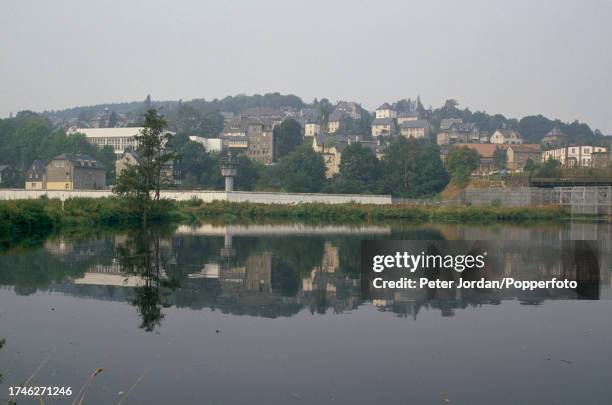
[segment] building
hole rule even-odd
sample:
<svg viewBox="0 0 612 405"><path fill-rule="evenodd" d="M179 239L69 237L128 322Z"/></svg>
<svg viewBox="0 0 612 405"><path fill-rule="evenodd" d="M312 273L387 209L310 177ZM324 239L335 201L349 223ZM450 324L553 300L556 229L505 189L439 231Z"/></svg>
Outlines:
<svg viewBox="0 0 612 405"><path fill-rule="evenodd" d="M131 166L136 166L140 164L142 159L140 154L136 151L126 150L120 158L115 163L116 176L119 177L124 170ZM165 185L181 185L180 171L175 163L176 162L166 162L161 169L161 183Z"/></svg>
<svg viewBox="0 0 612 405"><path fill-rule="evenodd" d="M559 161L562 167L593 167L593 153L598 154L596 153L606 152L608 148L595 146L566 146L566 147L549 150L544 151L541 155L543 163L552 159Z"/></svg>
<svg viewBox="0 0 612 405"><path fill-rule="evenodd" d="M274 119L262 118L247 118L241 117L231 120L225 127L221 138L221 146L223 150L230 150L236 154L241 153L245 153L252 159L267 164L273 163L275 157L274 152L274 128L280 122Z"/></svg>
<svg viewBox="0 0 612 405"><path fill-rule="evenodd" d="M395 119L388 117L383 118L376 118L372 121L371 128L372 137L387 136L391 135L395 133Z"/></svg>
<svg viewBox="0 0 612 405"><path fill-rule="evenodd" d="M448 118L446 119L442 119L440 124L439 131L446 131L450 128L452 124L457 123L463 123L463 120L460 118Z"/></svg>
<svg viewBox="0 0 612 405"><path fill-rule="evenodd" d="M356 135L333 135L319 134L314 137L312 145L314 151L322 154L326 167L326 177L329 179L340 172L341 157L342 153L346 147L354 143L359 143L364 147L369 148L376 156L377 152L377 142L364 140L362 136Z"/></svg>
<svg viewBox="0 0 612 405"><path fill-rule="evenodd" d="M304 135L310 137L312 137L316 135L321 133L321 125L317 123L313 122L306 122L304 125Z"/></svg>
<svg viewBox="0 0 612 405"><path fill-rule="evenodd" d="M202 144L206 152L210 152L219 153L222 151L222 138L205 138L197 136L189 136L189 140L195 142Z"/></svg>
<svg viewBox="0 0 612 405"><path fill-rule="evenodd" d="M15 181L16 175L16 174L12 167L8 165L0 165L0 185L4 186L13 185L11 184Z"/></svg>
<svg viewBox="0 0 612 405"><path fill-rule="evenodd" d="M89 189L101 189L106 187L106 171L103 165L95 159L87 155L69 154L62 154L55 157L48 162L46 166L46 188L50 190L66 190Z"/></svg>
<svg viewBox="0 0 612 405"><path fill-rule="evenodd" d="M68 131L70 133L82 133L90 143L96 146L100 149L107 145L112 146L114 151L117 156L121 156L125 150L129 149L134 150L138 148L136 137L145 127L127 127L125 128L73 128ZM174 132L166 131L166 133L174 135Z"/></svg>
<svg viewBox="0 0 612 405"><path fill-rule="evenodd" d="M564 133L557 127L555 127L550 131L542 138L541 142L542 146L546 149L552 149L564 147L568 145L568 136Z"/></svg>
<svg viewBox="0 0 612 405"><path fill-rule="evenodd" d="M351 118L355 120L361 119L361 109L360 105L354 102L339 101L334 111L335 112L343 113L347 115Z"/></svg>
<svg viewBox="0 0 612 405"><path fill-rule="evenodd" d="M591 156L592 158L592 166L598 168L608 168L612 167L612 148L610 148L606 151L599 151L593 152Z"/></svg>
<svg viewBox="0 0 612 405"><path fill-rule="evenodd" d="M376 109L375 113L375 117L376 119L397 118L397 111L387 103L383 103L380 107Z"/></svg>
<svg viewBox="0 0 612 405"><path fill-rule="evenodd" d="M460 119L454 120L446 122L442 130L442 124L439 132L438 132L436 141L438 145L445 145L457 143L480 143L481 133L479 129L475 123L465 123Z"/></svg>
<svg viewBox="0 0 612 405"><path fill-rule="evenodd" d="M520 144L516 145L509 145L506 151L506 167L511 170L518 170L524 167L528 160L538 163L541 159L542 152L539 144Z"/></svg>
<svg viewBox="0 0 612 405"><path fill-rule="evenodd" d="M421 117L419 117L419 113L415 111L403 111L405 112L400 112L397 117L397 121L398 125L406 121L412 121L417 120Z"/></svg>
<svg viewBox="0 0 612 405"><path fill-rule="evenodd" d="M502 128L503 129L498 129L491 135L490 139L490 143L495 144L522 144L523 142L522 137L518 131L510 129L506 129Z"/></svg>
<svg viewBox="0 0 612 405"><path fill-rule="evenodd" d="M280 122L285 118L286 114L282 110L278 109L271 108L265 107L254 107L252 108L248 108L242 111L239 115L241 119L261 119Z"/></svg>
<svg viewBox="0 0 612 405"><path fill-rule="evenodd" d="M329 134L333 134L339 130L341 122L343 118L348 116L346 112L338 111L336 108L329 116L328 122L327 125L327 131Z"/></svg>
<svg viewBox="0 0 612 405"><path fill-rule="evenodd" d="M261 120L251 120L247 126L247 138L248 140L247 155L250 159L261 162L265 164L269 164L273 163L275 157L274 152L275 147L274 142L274 125L270 122L265 122Z"/></svg>
<svg viewBox="0 0 612 405"><path fill-rule="evenodd" d="M478 175L487 174L495 170L495 153L499 148L504 149L498 145L494 144L477 144L469 143L467 144L455 144L450 148L457 148L466 147L470 149L474 150L479 153L480 159L479 166L477 170L472 174Z"/></svg>
<svg viewBox="0 0 612 405"><path fill-rule="evenodd" d="M32 190L41 190L47 188L46 183L46 163L41 160L35 160L31 165L26 172L25 189Z"/></svg>
<svg viewBox="0 0 612 405"><path fill-rule="evenodd" d="M420 120L414 120L404 121L400 126L400 135L407 138L423 139L429 136L429 121L418 119Z"/></svg>

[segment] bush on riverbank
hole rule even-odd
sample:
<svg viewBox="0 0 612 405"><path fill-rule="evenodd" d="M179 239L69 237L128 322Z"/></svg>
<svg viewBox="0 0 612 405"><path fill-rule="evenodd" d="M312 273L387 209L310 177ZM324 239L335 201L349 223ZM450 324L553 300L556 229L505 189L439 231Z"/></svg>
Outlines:
<svg viewBox="0 0 612 405"><path fill-rule="evenodd" d="M129 202L129 201L114 197L96 199L90 198L74 198L66 200L62 207L62 202L56 199L20 200L0 201L0 243L7 245L29 238L42 238L48 236L52 231L81 229L95 227L129 226L140 223L140 215ZM150 223L165 223L180 220L177 210L177 204L172 201L162 200L156 208L151 213L149 219Z"/></svg>
<svg viewBox="0 0 612 405"><path fill-rule="evenodd" d="M57 225L60 217L56 215L57 211L53 205L57 205L60 201L38 200L15 200L13 201L0 201L0 241L5 243L39 235L44 237L53 230Z"/></svg>

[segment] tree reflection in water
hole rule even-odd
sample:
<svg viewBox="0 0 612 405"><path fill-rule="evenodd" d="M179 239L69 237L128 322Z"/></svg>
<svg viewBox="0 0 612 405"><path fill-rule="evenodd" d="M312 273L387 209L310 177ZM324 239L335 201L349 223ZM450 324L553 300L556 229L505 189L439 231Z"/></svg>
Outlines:
<svg viewBox="0 0 612 405"><path fill-rule="evenodd" d="M160 253L160 239L165 234L164 230L156 227L140 227L137 231L129 233L125 241L117 247L117 259L125 274L138 277L140 281L135 289L132 304L137 307L138 312L142 320L140 327L146 331L154 331L156 327L160 327L164 315L161 308L171 307L168 298L177 285L176 281L167 278L165 270L166 261L162 257Z"/></svg>

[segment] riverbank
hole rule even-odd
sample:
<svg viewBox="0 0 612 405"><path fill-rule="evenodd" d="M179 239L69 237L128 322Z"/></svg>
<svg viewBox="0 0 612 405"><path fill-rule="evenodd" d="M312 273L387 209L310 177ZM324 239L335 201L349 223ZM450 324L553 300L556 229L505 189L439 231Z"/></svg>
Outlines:
<svg viewBox="0 0 612 405"><path fill-rule="evenodd" d="M561 221L569 215L563 208L553 206L545 207L528 207L516 208L489 206L482 207L453 206L423 206L395 204L391 205L343 204L302 204L298 205L235 203L220 201L209 203L203 203L199 201L179 202L179 211L182 218L187 221L194 222L199 220L224 219L229 221L250 220L270 220L356 222L398 221L407 222L455 222L478 223L505 222L540 221Z"/></svg>
<svg viewBox="0 0 612 405"><path fill-rule="evenodd" d="M261 204L246 202L233 202L223 201L205 202L194 200L180 202L162 200L157 210L151 213L150 222L166 224L191 224L208 221L231 223L266 221L327 222L338 223L416 222L445 223L500 223L555 222L562 221L570 215L562 208L553 206L515 208L492 206L417 206L413 205L337 204L308 203L304 204ZM28 238L43 238L53 232L64 231L92 231L97 228L132 227L139 223L139 215L128 202L115 197L100 198L72 198L64 201L49 199L0 201L0 242L5 245L15 243Z"/></svg>

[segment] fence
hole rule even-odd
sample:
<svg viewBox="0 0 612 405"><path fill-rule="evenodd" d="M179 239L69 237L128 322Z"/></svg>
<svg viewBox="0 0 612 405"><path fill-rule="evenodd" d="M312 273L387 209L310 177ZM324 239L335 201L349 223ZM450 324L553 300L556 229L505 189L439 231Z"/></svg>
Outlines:
<svg viewBox="0 0 612 405"><path fill-rule="evenodd" d="M598 187L559 187L554 189L558 199L558 204L569 209L572 215L579 214L587 214L605 216L612 216L612 187L608 186L600 186Z"/></svg>

